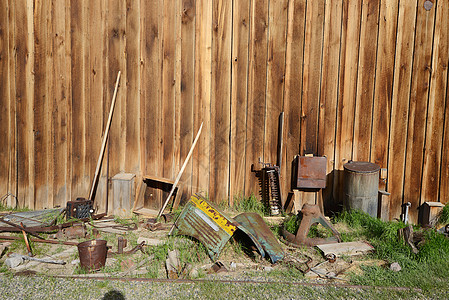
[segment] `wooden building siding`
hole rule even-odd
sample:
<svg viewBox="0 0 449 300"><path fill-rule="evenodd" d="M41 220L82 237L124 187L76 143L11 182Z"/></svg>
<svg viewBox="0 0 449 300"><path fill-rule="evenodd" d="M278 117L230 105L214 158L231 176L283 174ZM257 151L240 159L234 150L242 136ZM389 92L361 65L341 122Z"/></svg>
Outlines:
<svg viewBox="0 0 449 300"><path fill-rule="evenodd" d="M259 159L274 164L277 158L279 113L284 112L284 123L281 176L283 196L291 189L291 161L298 153L328 156L328 186L324 192L326 208L336 209L341 205L343 192L343 165L350 160L372 161L387 171L387 179L380 181L380 187L390 192L389 219L399 218L402 202L412 202L410 220L417 222L419 205L426 201L449 202L449 128L448 77L449 53L449 1L434 0L430 10L425 9L423 0L237 0L132 0L67 1L45 0L4 0L0 5L0 196L10 193L3 204L25 206L36 209L61 205L77 197L87 197L94 173L118 70L122 73L106 154L103 162L96 199L100 211L104 211L109 188L108 179L120 172L136 173L138 181L144 174L175 179L199 127L204 122L201 137L181 180L185 182L183 193L205 192L215 202L233 203L237 197L259 193L258 181L250 166L260 168Z"/></svg>

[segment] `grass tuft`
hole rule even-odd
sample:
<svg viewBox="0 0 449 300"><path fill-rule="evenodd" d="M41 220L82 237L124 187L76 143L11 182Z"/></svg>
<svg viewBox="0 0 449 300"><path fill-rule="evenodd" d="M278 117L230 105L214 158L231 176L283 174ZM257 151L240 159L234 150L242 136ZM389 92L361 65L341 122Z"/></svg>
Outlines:
<svg viewBox="0 0 449 300"><path fill-rule="evenodd" d="M269 211L265 205L261 201L256 198L254 194L250 194L252 195L248 197L240 196L235 196L234 199L234 204L233 209L237 211L238 212L254 212L259 214L263 216L269 216Z"/></svg>

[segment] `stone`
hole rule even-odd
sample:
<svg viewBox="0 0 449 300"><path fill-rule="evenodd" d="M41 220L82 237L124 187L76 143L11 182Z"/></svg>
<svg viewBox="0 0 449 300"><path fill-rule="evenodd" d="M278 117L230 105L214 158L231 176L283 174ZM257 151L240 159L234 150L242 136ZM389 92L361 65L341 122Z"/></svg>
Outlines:
<svg viewBox="0 0 449 300"><path fill-rule="evenodd" d="M395 262L390 265L390 270L394 271L395 272L401 271L401 265L400 267L399 263Z"/></svg>

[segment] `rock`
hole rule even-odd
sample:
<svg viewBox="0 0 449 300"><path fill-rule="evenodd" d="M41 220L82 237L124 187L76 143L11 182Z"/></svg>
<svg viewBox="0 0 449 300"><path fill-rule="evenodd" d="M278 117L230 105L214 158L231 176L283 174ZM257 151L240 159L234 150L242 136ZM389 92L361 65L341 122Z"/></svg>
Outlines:
<svg viewBox="0 0 449 300"><path fill-rule="evenodd" d="M155 246L160 245L166 243L163 241L158 239L154 239L142 237L139 237L137 240L137 244L139 244L143 242L145 242L145 245Z"/></svg>
<svg viewBox="0 0 449 300"><path fill-rule="evenodd" d="M231 262L230 265L230 269L231 271L235 271L237 267L237 264L235 262Z"/></svg>
<svg viewBox="0 0 449 300"><path fill-rule="evenodd" d="M22 264L24 261L23 257L19 256L11 255L13 256L11 256L5 260L5 264L10 268L15 268Z"/></svg>
<svg viewBox="0 0 449 300"><path fill-rule="evenodd" d="M198 269L197 268L193 268L190 272L189 276L192 278L197 278L199 275Z"/></svg>
<svg viewBox="0 0 449 300"><path fill-rule="evenodd" d="M390 270L394 271L395 272L401 271L401 265L400 267L399 263L395 262L390 265Z"/></svg>
<svg viewBox="0 0 449 300"><path fill-rule="evenodd" d="M269 266L264 266L263 269L264 271L269 272L273 271L275 269L273 267Z"/></svg>

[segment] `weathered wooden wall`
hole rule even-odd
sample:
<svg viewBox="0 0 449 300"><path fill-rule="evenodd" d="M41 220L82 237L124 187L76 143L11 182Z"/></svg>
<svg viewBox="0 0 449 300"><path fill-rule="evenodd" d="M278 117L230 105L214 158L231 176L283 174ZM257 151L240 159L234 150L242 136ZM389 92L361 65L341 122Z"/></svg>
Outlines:
<svg viewBox="0 0 449 300"><path fill-rule="evenodd" d="M324 196L331 207L340 202L343 164L350 160L373 161L388 170L388 179L380 184L391 192L390 218L399 217L401 202L412 202L411 220L416 221L418 206L425 201L447 202L449 198L449 128L448 81L449 46L449 1L433 0L433 7L426 11L423 0L173 0L101 0L95 1L3 0L0 4L0 195L12 192L22 206L33 208L51 207L81 196L87 197L94 172L118 70L123 72L110 134L107 159L103 164L97 199L102 210L106 203L106 178L121 172L152 175L174 179L200 125L204 121L203 133L183 178L188 183L188 192L204 191L216 202L258 192L257 180L250 170L251 164L276 161L279 113L285 111L282 186L284 193L290 189L291 160L298 152L328 156L329 184ZM15 199L10 195L7 205L15 205Z"/></svg>

